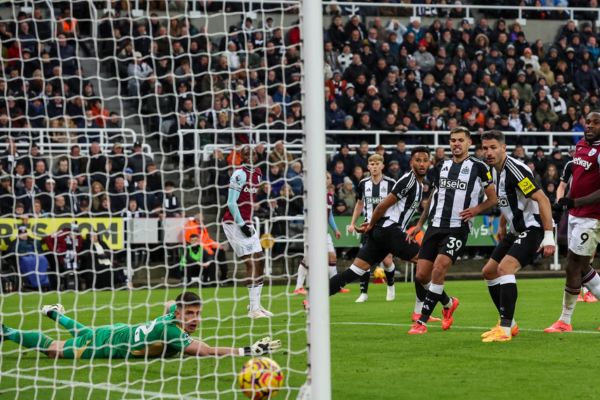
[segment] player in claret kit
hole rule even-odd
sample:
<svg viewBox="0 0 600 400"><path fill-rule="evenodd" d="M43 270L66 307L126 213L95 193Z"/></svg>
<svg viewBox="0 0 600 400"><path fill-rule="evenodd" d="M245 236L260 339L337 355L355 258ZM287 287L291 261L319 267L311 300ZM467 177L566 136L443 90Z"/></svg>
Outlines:
<svg viewBox="0 0 600 400"><path fill-rule="evenodd" d="M549 200L540 188L531 171L523 162L507 155L504 134L496 130L492 130L481 135L482 147L486 162L492 169L492 175L498 198L498 205L501 211L501 217L499 233L499 242L482 271L488 287L490 295L499 313L500 323L482 335L483 342L504 342L509 341L518 334L518 327L514 320L514 315L517 298L517 288L515 273L532 262L541 249L546 258L555 252L551 204Z"/></svg>
<svg viewBox="0 0 600 400"><path fill-rule="evenodd" d="M54 340L40 331L24 331L1 325L0 340L9 340L28 348L36 349L51 358L80 359L96 359L173 357L181 352L193 356L259 356L271 353L281 347L281 342L265 337L251 346L239 348L225 347L212 347L201 341L190 337L199 327L202 308L202 301L195 293L185 292L176 297L175 304L168 313L153 320L138 325L119 324L90 328L66 316L64 308L61 304L47 305L42 308L41 312L69 331L73 338L66 340Z"/></svg>
<svg viewBox="0 0 600 400"><path fill-rule="evenodd" d="M561 198L554 207L560 209L565 208L569 211L568 222L568 251L566 273L566 284L563 296L563 309L559 320L546 329L545 332L552 333L567 332L572 331L571 319L581 287L584 286L598 298L600 298L600 278L594 269L590 267L590 261L600 240L600 112L591 112L586 117L584 137L577 143L575 153L571 164L572 180L568 197Z"/></svg>
<svg viewBox="0 0 600 400"><path fill-rule="evenodd" d="M263 268L264 256L257 231L254 228L252 221L256 193L263 184L261 169L255 166L258 157L249 144L241 149L241 159L242 165L234 171L230 179L228 194L227 207L222 220L224 232L231 247L234 251L235 255L243 260L246 266L247 278L247 286L249 293L248 317L255 319L274 316L273 314L261 306L261 294L263 286Z"/></svg>

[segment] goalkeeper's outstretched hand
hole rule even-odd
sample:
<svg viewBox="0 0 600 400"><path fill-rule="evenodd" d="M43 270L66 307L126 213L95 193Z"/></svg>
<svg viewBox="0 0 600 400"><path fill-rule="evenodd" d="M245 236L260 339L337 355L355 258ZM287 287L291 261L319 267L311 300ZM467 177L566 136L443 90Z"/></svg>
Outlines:
<svg viewBox="0 0 600 400"><path fill-rule="evenodd" d="M250 356L260 356L272 353L280 349L282 344L280 340L273 340L272 341L270 337L266 337L256 342L251 346L245 348L245 355Z"/></svg>

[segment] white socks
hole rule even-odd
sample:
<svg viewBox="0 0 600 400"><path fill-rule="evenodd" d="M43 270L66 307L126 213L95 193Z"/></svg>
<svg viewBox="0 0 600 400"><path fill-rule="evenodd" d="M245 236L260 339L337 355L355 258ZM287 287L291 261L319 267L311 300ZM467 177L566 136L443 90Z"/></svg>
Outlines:
<svg viewBox="0 0 600 400"><path fill-rule="evenodd" d="M296 290L300 289L305 286L304 285L308 273L308 269L303 265L305 264L301 263L298 268L298 274L296 286Z"/></svg>
<svg viewBox="0 0 600 400"><path fill-rule="evenodd" d="M440 295L443 293L444 289L444 284L439 285L437 284L430 283L429 285L429 289L428 290L433 293Z"/></svg>
<svg viewBox="0 0 600 400"><path fill-rule="evenodd" d="M571 324L571 318L575 308L577 300L578 294L571 294L565 290L563 294L563 306L562 313L559 320L567 324Z"/></svg>
<svg viewBox="0 0 600 400"><path fill-rule="evenodd" d="M388 267L387 268L384 264L384 267L383 268L385 272L391 272L395 271L396 267L394 263L393 263Z"/></svg>
<svg viewBox="0 0 600 400"><path fill-rule="evenodd" d="M594 296L600 299L600 276L596 273L595 272L593 278L588 281L584 285Z"/></svg>
<svg viewBox="0 0 600 400"><path fill-rule="evenodd" d="M329 267L329 279L337 274L337 266L335 264L333 265L330 264Z"/></svg>
<svg viewBox="0 0 600 400"><path fill-rule="evenodd" d="M494 286L500 284L500 277L490 280L485 280L486 283L488 287Z"/></svg>
<svg viewBox="0 0 600 400"><path fill-rule="evenodd" d="M352 264L350 268L350 270L351 270L359 276L363 276L367 271L362 269L357 266L353 264Z"/></svg>
<svg viewBox="0 0 600 400"><path fill-rule="evenodd" d="M250 309L249 311L256 311L260 309L261 304L260 299L263 285L261 282L260 284L252 286L248 286Z"/></svg>

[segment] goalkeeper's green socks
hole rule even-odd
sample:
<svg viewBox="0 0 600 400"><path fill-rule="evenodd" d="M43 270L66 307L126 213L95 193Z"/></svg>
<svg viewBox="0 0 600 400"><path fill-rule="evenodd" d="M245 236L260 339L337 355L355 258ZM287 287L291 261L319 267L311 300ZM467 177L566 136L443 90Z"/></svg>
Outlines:
<svg viewBox="0 0 600 400"><path fill-rule="evenodd" d="M40 331L26 331L10 328L2 324L2 337L19 344L27 348L33 348L43 352L47 349L54 340L44 334Z"/></svg>
<svg viewBox="0 0 600 400"><path fill-rule="evenodd" d="M84 325L70 318L63 314L61 314L54 310L52 310L47 313L47 316L55 321L63 327L68 330L70 334L74 337L79 333L80 333L84 330L89 329Z"/></svg>

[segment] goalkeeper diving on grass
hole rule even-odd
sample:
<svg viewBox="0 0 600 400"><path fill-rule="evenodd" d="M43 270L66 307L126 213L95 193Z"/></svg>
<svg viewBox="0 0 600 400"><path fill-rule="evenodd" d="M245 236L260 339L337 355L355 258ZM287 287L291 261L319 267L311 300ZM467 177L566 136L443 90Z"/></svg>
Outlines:
<svg viewBox="0 0 600 400"><path fill-rule="evenodd" d="M135 325L119 324L90 328L66 316L64 307L59 304L44 306L41 312L69 331L73 338L65 341L52 339L40 331L25 331L11 328L3 324L1 326L0 340L9 340L28 348L37 350L51 358L80 359L105 358L172 357L181 352L187 355L202 357L209 356L261 356L275 351L281 347L281 341L266 337L249 346L240 348L228 347L212 347L201 341L190 337L197 329L200 323L202 304L200 297L191 292L184 292L177 297L174 305L169 307L166 314L148 322Z"/></svg>

